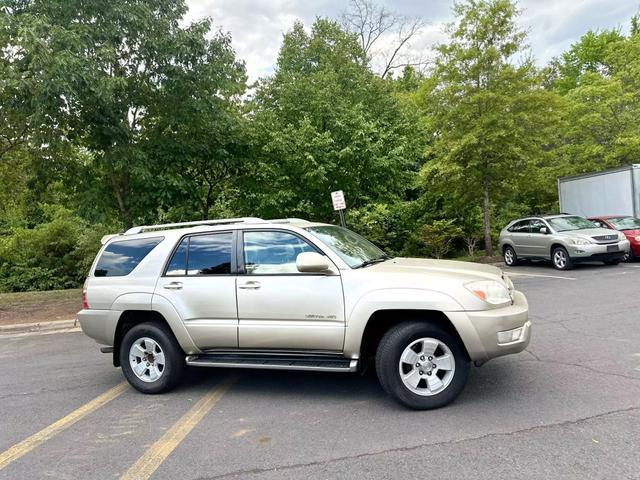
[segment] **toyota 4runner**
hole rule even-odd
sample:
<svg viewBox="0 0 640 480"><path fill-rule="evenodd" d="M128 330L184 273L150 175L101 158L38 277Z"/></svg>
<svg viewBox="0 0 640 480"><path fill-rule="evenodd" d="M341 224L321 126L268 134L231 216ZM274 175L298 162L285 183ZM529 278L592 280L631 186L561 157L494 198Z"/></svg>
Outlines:
<svg viewBox="0 0 640 480"><path fill-rule="evenodd" d="M143 393L167 392L179 382L186 366L357 372L373 358L381 387L399 402L416 410L440 407L455 399L466 383L471 362L480 365L491 358L522 351L531 339L526 298L497 267L452 261L390 257L372 243L345 228L297 219L267 220L244 218L135 227L122 234L106 236L83 289L83 309L77 314L83 331L102 345L101 351L113 354L113 365L120 366L131 385Z"/></svg>

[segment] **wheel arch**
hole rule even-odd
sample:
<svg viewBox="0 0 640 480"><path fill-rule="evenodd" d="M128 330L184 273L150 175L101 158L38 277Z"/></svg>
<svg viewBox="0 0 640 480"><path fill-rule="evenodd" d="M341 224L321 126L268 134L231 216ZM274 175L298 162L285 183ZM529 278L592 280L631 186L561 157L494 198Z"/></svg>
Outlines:
<svg viewBox="0 0 640 480"><path fill-rule="evenodd" d="M567 253L567 255L569 251L565 245L557 241L556 241L552 243L550 247L549 254L550 258L552 258L553 252L556 248L560 247L564 249Z"/></svg>
<svg viewBox="0 0 640 480"><path fill-rule="evenodd" d="M116 326L113 345L113 363L115 367L120 366L120 347L124 336L129 329L138 324L148 322L159 324L164 326L173 334L171 327L162 314L156 311L150 310L126 310L121 313Z"/></svg>
<svg viewBox="0 0 640 480"><path fill-rule="evenodd" d="M466 345L455 326L446 314L440 311L436 310L396 309L382 309L374 312L368 320L363 333L360 349L360 358L364 361L372 357L374 357L378 346L385 333L398 324L408 321L431 323L442 328L457 339L466 356L467 360L471 359Z"/></svg>

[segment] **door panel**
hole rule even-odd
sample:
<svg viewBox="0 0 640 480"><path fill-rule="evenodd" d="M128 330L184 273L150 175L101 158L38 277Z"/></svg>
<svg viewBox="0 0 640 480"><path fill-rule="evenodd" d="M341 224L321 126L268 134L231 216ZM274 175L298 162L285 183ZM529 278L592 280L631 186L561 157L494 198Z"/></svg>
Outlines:
<svg viewBox="0 0 640 480"><path fill-rule="evenodd" d="M341 277L335 274L327 275L298 273L295 262L298 254L317 250L303 239L290 232L274 230L245 230L243 234L243 242L240 265L245 274L237 277L237 291L239 327L238 340L241 348L258 349L324 350L342 351L344 339L344 304Z"/></svg>
<svg viewBox="0 0 640 480"><path fill-rule="evenodd" d="M541 233L540 230L543 227L549 228L542 220L533 220L530 225L530 232L527 249L527 255L535 257L542 257L549 256L549 252L550 246L549 242L550 236L546 234Z"/></svg>
<svg viewBox="0 0 640 480"><path fill-rule="evenodd" d="M301 275L249 275L238 278L238 288L239 344L241 348L262 349L274 348L285 349L342 350L344 337L344 309L341 279L338 275ZM249 282L259 282L259 289L253 284L248 288L242 288Z"/></svg>
<svg viewBox="0 0 640 480"><path fill-rule="evenodd" d="M525 220L516 223L512 228L511 232L511 236L516 253L518 256L522 256L526 255L529 238L529 220Z"/></svg>
<svg viewBox="0 0 640 480"><path fill-rule="evenodd" d="M230 273L234 257L231 231L211 234L195 235L184 238L175 251L167 267L166 275L159 279L154 293L167 299L174 307L182 319L189 334L199 349L207 349L220 347L237 348L238 344L237 333L238 324L236 294L236 277Z"/></svg>

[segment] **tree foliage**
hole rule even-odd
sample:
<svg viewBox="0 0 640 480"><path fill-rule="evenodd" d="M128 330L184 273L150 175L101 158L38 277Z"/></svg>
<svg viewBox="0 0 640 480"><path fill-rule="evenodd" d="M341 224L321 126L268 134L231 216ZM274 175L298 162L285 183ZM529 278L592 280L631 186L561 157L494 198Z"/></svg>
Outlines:
<svg viewBox="0 0 640 480"><path fill-rule="evenodd" d="M557 209L556 177L639 162L640 143L640 29L637 15L630 20L630 28L588 31L557 58L540 69L526 47L526 32L518 26L519 8L515 0L462 0L454 4L448 41L434 48L435 60L427 69L421 59L431 55L427 50L410 59L407 48L424 21L400 15L371 0L352 0L340 20L319 18L310 26L295 22L282 41L274 72L247 88L244 64L235 54L230 34L215 30L211 18L187 23L185 0L3 0L0 9L0 291L76 287L83 279L104 233L118 231L132 224L234 216L303 217L319 221L336 221L328 194L340 188L346 193L348 225L395 255L474 256L482 247L490 254L500 228L514 217Z"/></svg>

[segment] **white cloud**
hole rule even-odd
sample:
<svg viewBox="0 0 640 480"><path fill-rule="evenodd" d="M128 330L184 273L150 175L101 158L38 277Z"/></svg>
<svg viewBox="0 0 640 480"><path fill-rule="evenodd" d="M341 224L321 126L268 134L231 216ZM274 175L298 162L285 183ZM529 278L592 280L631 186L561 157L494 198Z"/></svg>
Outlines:
<svg viewBox="0 0 640 480"><path fill-rule="evenodd" d="M245 60L250 81L272 72L282 40L282 35L290 29L296 20L301 20L307 27L319 16L338 17L347 4L346 0L187 0L189 10L188 21L208 16L212 18L214 25L231 32L234 46L239 58ZM528 41L539 64L543 64L563 51L589 29L599 29L621 27L627 28L631 16L640 10L640 0L521 0L520 5L524 12L519 23L530 32ZM451 0L388 0L385 5L401 14L422 16L429 23L412 43L411 57L428 58L434 45L447 39L443 32L444 25L451 20Z"/></svg>

